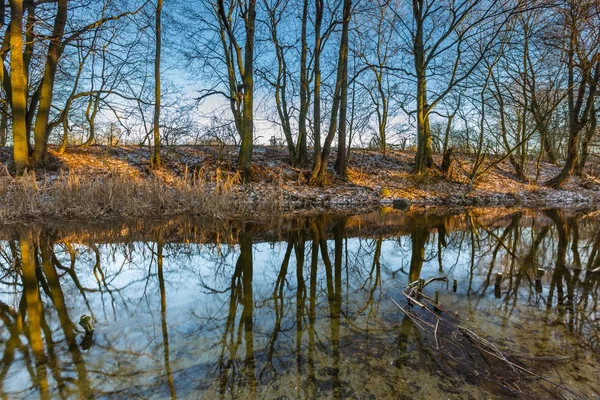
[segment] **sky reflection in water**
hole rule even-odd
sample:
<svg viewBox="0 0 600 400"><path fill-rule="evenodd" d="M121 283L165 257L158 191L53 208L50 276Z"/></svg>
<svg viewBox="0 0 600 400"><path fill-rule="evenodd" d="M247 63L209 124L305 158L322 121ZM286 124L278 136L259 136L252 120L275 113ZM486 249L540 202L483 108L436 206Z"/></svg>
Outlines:
<svg viewBox="0 0 600 400"><path fill-rule="evenodd" d="M302 218L293 222L293 230L245 222L215 240L176 240L165 230L155 229L142 240L128 241L118 236L69 234L57 229L22 229L0 243L0 357L0 395L5 398L393 398L455 398L508 397L516 395L525 398L561 398L562 391L550 385L524 381L507 388L441 358L414 325L392 304L404 286L420 277L447 276L451 283L436 282L426 289L438 292L445 307L459 312L460 322L503 349L532 357L553 357L528 364L541 374L587 398L600 397L595 375L599 359L598 284L600 261L600 220L590 215L568 215L562 212L496 211L477 210L442 216L420 211L404 214ZM96 321L93 338L85 338L77 322L82 314L92 315ZM499 299L494 294L494 273L504 273ZM539 267L545 270L540 284L535 282ZM457 293L452 292L452 279L458 282Z"/></svg>

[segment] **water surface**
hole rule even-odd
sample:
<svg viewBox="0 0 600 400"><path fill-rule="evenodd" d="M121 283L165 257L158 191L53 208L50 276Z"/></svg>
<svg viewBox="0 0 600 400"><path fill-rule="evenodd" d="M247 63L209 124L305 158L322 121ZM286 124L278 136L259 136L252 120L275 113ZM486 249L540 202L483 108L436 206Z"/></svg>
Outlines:
<svg viewBox="0 0 600 400"><path fill-rule="evenodd" d="M249 221L208 228L196 223L161 223L135 230L118 225L109 228L29 227L7 230L0 237L0 395L4 398L242 398L407 398L600 398L597 370L600 353L599 293L600 263L600 218L594 213L568 213L559 211L497 210L474 209L455 213L416 211L395 214L387 210L367 215L345 217L326 215L265 223ZM435 338L415 324L391 300L408 307L401 293L408 283L433 277L448 278L428 285L424 292L432 298L437 290L441 306L458 314L456 321L504 353L518 356L531 374L517 371L493 358L460 353L465 341L451 329L440 329ZM85 336L77 322L84 313L96 319L94 336ZM503 274L499 290L495 290L495 274Z"/></svg>

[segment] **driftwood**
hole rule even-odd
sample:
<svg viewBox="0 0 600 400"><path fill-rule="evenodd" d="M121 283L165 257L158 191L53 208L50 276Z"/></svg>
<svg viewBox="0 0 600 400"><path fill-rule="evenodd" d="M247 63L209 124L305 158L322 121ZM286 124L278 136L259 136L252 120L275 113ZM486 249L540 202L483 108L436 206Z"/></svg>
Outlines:
<svg viewBox="0 0 600 400"><path fill-rule="evenodd" d="M432 282L442 280L447 281L447 278L432 278L428 280L420 279L409 284L402 293L404 301L391 300L421 332L426 342L431 342L430 346L446 360L448 366L456 371L465 372L477 378L482 378L506 391L512 396L531 399L532 385L541 385L539 391L551 390L552 394L560 398L583 399L585 398L569 388L542 375L525 362L569 361L570 357L530 357L526 355L518 355L502 350L467 327L460 324L458 314L444 308L437 298L437 291L435 298L425 295L422 290Z"/></svg>

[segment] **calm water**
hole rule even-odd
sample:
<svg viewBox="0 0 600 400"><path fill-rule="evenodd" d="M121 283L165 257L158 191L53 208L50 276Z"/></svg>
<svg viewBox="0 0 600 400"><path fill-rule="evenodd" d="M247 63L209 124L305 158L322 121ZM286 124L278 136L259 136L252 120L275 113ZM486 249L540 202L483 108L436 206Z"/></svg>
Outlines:
<svg viewBox="0 0 600 400"><path fill-rule="evenodd" d="M4 398L258 398L397 398L404 399L475 398L599 398L600 322L599 314L600 216L549 211L472 210L444 216L428 212L380 213L349 217L320 216L268 224L251 222L208 228L192 223L157 224L134 233L122 226L99 230L25 228L3 234L0 244L0 395ZM505 353L519 356L527 373L485 355L461 354L466 339L451 329L441 329L433 336L403 314L391 299L408 308L401 292L410 281L446 276L450 282L435 281L424 290L431 297L437 290L442 306L458 313L457 322ZM84 313L94 317L96 332L86 338L77 322ZM504 274L498 293L494 288L495 273Z"/></svg>

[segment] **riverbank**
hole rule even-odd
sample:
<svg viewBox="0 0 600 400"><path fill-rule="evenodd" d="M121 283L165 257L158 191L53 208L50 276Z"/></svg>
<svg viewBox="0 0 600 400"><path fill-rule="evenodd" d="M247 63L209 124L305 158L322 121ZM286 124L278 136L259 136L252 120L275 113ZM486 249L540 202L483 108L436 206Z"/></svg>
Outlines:
<svg viewBox="0 0 600 400"><path fill-rule="evenodd" d="M347 181L334 177L325 187L310 187L307 182L311 170L290 167L285 149L277 147L256 147L254 152L251 184L241 185L235 171L236 147L223 146L180 146L166 147L163 154L164 166L159 169L150 169L148 148L90 146L69 149L66 154L59 155L51 148L47 168L16 179L10 176L10 148L0 149L0 222L7 223L17 221L48 218L99 219L130 218L159 218L186 214L223 219L229 217L267 216L289 212L314 212L332 210L361 212L391 204L396 199L406 199L413 205L593 208L600 200L600 182L597 165L591 165L584 177L572 177L561 191L545 187L542 183L559 172L560 167L543 162L538 167L534 160L528 166L527 175L538 179L525 182L517 180L508 162L498 164L471 186L469 175L474 160L465 155L457 155L452 179L447 179L436 169L424 178L412 176L414 153L391 151L385 156L371 150L355 150L350 158ZM441 164L441 158L435 157L436 166Z"/></svg>

